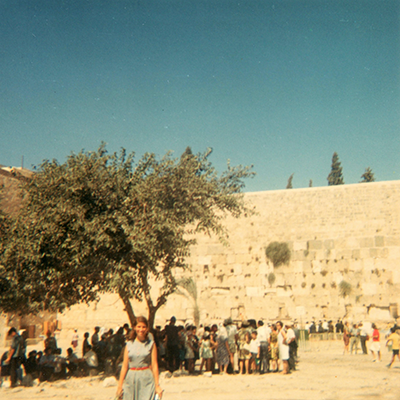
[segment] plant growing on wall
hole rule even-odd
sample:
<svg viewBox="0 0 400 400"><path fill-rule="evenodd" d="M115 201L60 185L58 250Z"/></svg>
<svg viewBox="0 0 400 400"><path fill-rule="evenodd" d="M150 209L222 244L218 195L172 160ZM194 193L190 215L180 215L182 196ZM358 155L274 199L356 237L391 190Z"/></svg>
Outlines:
<svg viewBox="0 0 400 400"><path fill-rule="evenodd" d="M276 279L276 277L274 273L269 273L268 277L268 281L271 287L273 285Z"/></svg>
<svg viewBox="0 0 400 400"><path fill-rule="evenodd" d="M286 265L290 262L291 254L288 244L285 242L271 242L265 249L266 256L273 264L275 268L276 268L284 264Z"/></svg>
<svg viewBox="0 0 400 400"><path fill-rule="evenodd" d="M343 280L342 280L339 285L339 290L340 296L344 298L348 296L352 293L352 285L349 283Z"/></svg>

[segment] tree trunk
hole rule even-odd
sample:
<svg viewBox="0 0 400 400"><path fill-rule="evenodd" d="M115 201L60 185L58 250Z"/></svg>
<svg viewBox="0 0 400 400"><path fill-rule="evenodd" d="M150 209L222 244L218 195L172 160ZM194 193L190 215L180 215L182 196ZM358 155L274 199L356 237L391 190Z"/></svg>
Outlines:
<svg viewBox="0 0 400 400"><path fill-rule="evenodd" d="M149 328L152 332L154 328L155 317L157 310L157 308L155 307L148 307L148 322Z"/></svg>
<svg viewBox="0 0 400 400"><path fill-rule="evenodd" d="M135 325L136 317L131 304L130 300L128 296L120 292L119 295L125 307L125 311L127 312L128 316L131 326L132 327Z"/></svg>

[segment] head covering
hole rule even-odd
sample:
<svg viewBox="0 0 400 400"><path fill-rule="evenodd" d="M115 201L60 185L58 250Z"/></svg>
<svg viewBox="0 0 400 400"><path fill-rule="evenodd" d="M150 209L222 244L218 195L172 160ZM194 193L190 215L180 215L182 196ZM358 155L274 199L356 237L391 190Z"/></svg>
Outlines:
<svg viewBox="0 0 400 400"><path fill-rule="evenodd" d="M224 321L223 325L226 326L232 324L233 322L231 317L228 318L227 317Z"/></svg>

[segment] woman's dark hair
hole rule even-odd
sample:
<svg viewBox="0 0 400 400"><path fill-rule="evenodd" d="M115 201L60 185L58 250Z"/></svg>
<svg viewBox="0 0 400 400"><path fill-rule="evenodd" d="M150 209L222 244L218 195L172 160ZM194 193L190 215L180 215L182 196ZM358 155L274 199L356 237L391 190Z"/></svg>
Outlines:
<svg viewBox="0 0 400 400"><path fill-rule="evenodd" d="M149 327L148 320L143 316L138 316L135 321L132 329L130 332L129 340L133 341L135 340L137 335L136 334L135 327L136 327L138 323L144 323L148 329ZM146 341L148 337L148 332L146 335Z"/></svg>
<svg viewBox="0 0 400 400"><path fill-rule="evenodd" d="M84 338L89 338L90 335L89 332L85 332L84 334Z"/></svg>

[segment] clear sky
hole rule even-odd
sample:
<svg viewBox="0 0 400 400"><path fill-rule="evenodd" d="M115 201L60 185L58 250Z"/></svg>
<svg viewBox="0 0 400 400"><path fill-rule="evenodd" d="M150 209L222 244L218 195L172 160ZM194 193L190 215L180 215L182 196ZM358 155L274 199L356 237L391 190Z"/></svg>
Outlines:
<svg viewBox="0 0 400 400"><path fill-rule="evenodd" d="M139 156L148 151L161 156L171 149L177 157L190 145L195 153L213 147L211 160L219 171L225 170L227 158L233 164L254 165L255 178L247 182L246 191L285 189L290 174L294 173L293 188L307 187L311 178L314 186L326 186L333 152L338 152L346 183L357 183L366 167L371 167L378 181L400 179L400 0L147 0L0 0L0 164L20 166L23 154L25 168L40 164L43 159L56 159L61 162L73 151L96 150L103 140L112 152L123 147Z"/></svg>

